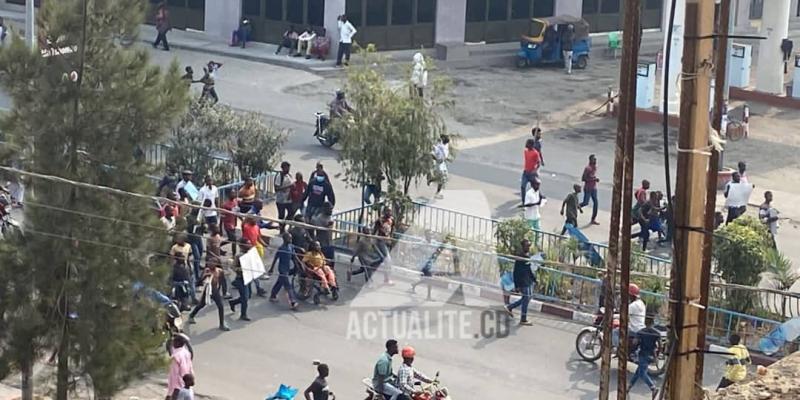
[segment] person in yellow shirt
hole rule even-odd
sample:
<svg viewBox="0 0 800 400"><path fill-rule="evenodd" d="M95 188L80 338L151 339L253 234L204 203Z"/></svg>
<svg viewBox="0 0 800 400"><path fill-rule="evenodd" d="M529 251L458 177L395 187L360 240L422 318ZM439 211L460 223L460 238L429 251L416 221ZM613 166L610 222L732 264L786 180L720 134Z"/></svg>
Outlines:
<svg viewBox="0 0 800 400"><path fill-rule="evenodd" d="M729 337L729 341L732 346L727 351L732 355L726 362L725 373L718 386L717 390L727 387L733 384L744 380L747 374L747 366L751 364L751 361L748 349L744 345L740 344L741 339L739 335L733 334Z"/></svg>
<svg viewBox="0 0 800 400"><path fill-rule="evenodd" d="M322 288L327 291L329 289L337 290L338 286L336 282L336 278L332 269L327 265L325 257L321 249L321 244L317 241L313 241L309 249L304 255L302 261L308 268L310 273L314 274L320 279Z"/></svg>

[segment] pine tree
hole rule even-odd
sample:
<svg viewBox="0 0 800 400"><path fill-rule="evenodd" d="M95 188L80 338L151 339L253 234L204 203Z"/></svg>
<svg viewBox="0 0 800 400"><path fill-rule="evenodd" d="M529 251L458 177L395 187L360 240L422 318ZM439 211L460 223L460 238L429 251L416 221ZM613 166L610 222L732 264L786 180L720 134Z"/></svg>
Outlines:
<svg viewBox="0 0 800 400"><path fill-rule="evenodd" d="M2 348L15 347L7 366L20 367L26 355L57 357L57 400L65 400L76 376L90 383L96 398L106 399L144 373L149 372L163 361L162 338L154 333L162 311L155 305L135 298L133 286L137 281L158 289L166 285L166 266L148 262L151 254L165 251L166 235L146 200L40 179L30 179L27 191L23 237L0 249L0 260L18 259L16 263L1 263L0 274L9 281L0 286L0 301L15 291L19 298L2 310ZM40 48L31 52L18 38L0 52L0 83L13 99L14 109L1 121L6 140L21 151L23 169L133 192L151 193L146 176L150 171L137 155L142 147L158 142L185 111L189 92L179 76L176 62L165 72L151 65L145 50L123 47L121 43L137 34L147 3L140 0L61 0L45 2L37 20Z"/></svg>

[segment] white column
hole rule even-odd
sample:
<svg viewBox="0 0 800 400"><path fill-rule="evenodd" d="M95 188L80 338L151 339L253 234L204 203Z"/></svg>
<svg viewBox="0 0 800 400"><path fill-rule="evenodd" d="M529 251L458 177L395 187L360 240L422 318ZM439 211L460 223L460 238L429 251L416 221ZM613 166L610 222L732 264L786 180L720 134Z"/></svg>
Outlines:
<svg viewBox="0 0 800 400"><path fill-rule="evenodd" d="M466 0L439 0L437 3L435 33L435 43L464 43L466 22Z"/></svg>
<svg viewBox="0 0 800 400"><path fill-rule="evenodd" d="M788 36L790 8L790 0L769 0L764 2L764 7L760 34L768 39L759 41L758 54L758 61L756 75L756 87L758 91L775 94L782 94L784 90L784 73L783 55L780 48L782 40Z"/></svg>
<svg viewBox="0 0 800 400"><path fill-rule="evenodd" d="M582 17L582 0L558 0L555 5L555 15L568 15L576 17Z"/></svg>
<svg viewBox="0 0 800 400"><path fill-rule="evenodd" d="M208 35L229 41L233 31L237 29L242 16L241 0L227 0L225 1L218 0L214 1L205 1L205 15L204 30Z"/></svg>
<svg viewBox="0 0 800 400"><path fill-rule="evenodd" d="M34 0L26 0L25 35L26 42L31 48L35 48L37 46L37 42L35 30L35 13Z"/></svg>
<svg viewBox="0 0 800 400"><path fill-rule="evenodd" d="M685 6L686 0L677 0L676 4L673 28L673 39L671 43L667 43L667 37L671 7L671 0L664 0L664 22L662 23L664 38L664 46L662 50L662 54L666 59L667 46L671 47L670 60L663 59L663 65L669 64L669 76L663 76L666 69L662 67L661 79L662 87L662 95L659 104L659 110L663 112L663 92L667 87L669 91L668 114L678 114L680 107L680 85L677 83L682 69L682 58L684 42Z"/></svg>
<svg viewBox="0 0 800 400"><path fill-rule="evenodd" d="M331 38L331 48L329 57L335 58L338 51L339 36L338 25L338 17L345 13L346 0L326 0L324 12L324 26L326 29L327 36ZM354 40L358 41L358 32ZM357 30L360 27L356 27Z"/></svg>

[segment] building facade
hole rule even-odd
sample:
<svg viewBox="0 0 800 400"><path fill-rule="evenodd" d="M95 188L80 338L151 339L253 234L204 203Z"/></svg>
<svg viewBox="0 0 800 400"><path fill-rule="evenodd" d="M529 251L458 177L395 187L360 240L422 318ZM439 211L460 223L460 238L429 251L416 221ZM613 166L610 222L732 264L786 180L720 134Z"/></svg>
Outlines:
<svg viewBox="0 0 800 400"><path fill-rule="evenodd" d="M336 21L338 15L346 14L359 31L355 38L360 43L374 43L378 49L385 50L431 47L438 43L465 43L482 42L491 43L516 41L527 29L530 18L566 14L582 17L588 21L593 32L603 32L621 30L624 0L165 0L170 8L173 28L203 31L227 40L243 15L253 22L253 40L276 43L287 28L292 25L299 29L306 26L327 29L327 33L337 42ZM750 27L757 24L765 0L734 0L735 26ZM665 0L642 0L642 20L645 28L660 28L664 19ZM24 10L25 0L0 0L0 7L19 11ZM792 0L792 18L800 18L800 0ZM140 0L154 6L163 0Z"/></svg>

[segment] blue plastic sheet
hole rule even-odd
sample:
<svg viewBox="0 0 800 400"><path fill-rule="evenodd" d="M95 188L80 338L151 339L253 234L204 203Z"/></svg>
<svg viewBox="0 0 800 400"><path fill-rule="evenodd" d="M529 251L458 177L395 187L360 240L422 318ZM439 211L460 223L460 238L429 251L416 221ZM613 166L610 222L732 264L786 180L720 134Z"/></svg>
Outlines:
<svg viewBox="0 0 800 400"><path fill-rule="evenodd" d="M278 390L275 394L271 396L266 398L266 400L293 400L298 393L299 389L288 386L283 384L281 384Z"/></svg>

